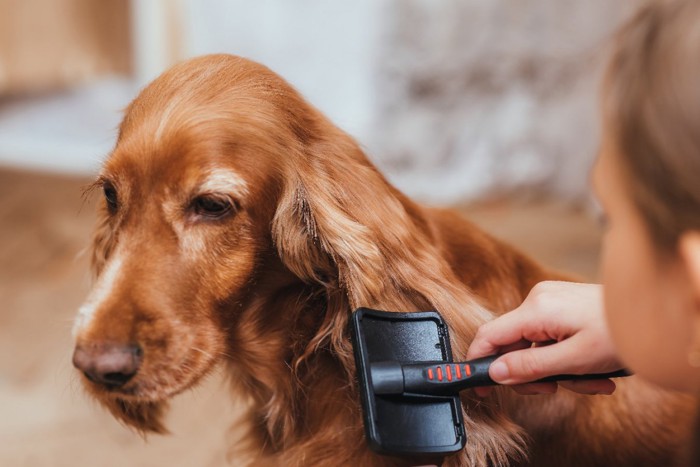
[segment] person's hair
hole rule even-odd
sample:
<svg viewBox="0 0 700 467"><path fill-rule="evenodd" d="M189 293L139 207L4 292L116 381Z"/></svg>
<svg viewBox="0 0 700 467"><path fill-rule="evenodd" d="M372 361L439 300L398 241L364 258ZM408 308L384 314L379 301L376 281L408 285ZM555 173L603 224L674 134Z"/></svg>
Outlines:
<svg viewBox="0 0 700 467"><path fill-rule="evenodd" d="M682 232L691 229L700 229L700 0L669 0L650 3L641 9L618 33L609 62L602 95L605 124L610 125L616 149L615 153L626 179L626 187L643 218L654 241L661 251L673 251Z"/></svg>

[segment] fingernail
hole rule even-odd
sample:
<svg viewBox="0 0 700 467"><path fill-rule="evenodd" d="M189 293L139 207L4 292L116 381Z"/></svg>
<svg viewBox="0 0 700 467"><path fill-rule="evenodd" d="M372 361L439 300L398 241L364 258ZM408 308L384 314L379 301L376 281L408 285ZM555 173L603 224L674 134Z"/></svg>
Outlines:
<svg viewBox="0 0 700 467"><path fill-rule="evenodd" d="M507 366L504 362L496 361L490 366L489 373L491 377L494 381L501 382L508 379L509 375L509 371Z"/></svg>

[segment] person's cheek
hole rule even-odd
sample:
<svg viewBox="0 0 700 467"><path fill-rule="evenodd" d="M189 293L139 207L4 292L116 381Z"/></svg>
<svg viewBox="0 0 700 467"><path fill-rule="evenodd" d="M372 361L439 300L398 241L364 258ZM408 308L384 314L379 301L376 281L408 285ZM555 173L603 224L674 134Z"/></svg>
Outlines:
<svg viewBox="0 0 700 467"><path fill-rule="evenodd" d="M659 274L655 305L651 311L654 319L654 324L653 328L656 333L653 348L648 350L647 359L650 364L654 366L653 372L656 377L654 382L677 389L695 393L700 389L698 385L698 370L690 366L688 359L688 354L693 345L693 325L691 317L695 304L693 292L689 288L685 278L681 272L677 271L664 274Z"/></svg>
<svg viewBox="0 0 700 467"><path fill-rule="evenodd" d="M679 388L672 370L677 367L671 355L678 355L675 348L682 340L683 329L668 314L669 309L677 308L678 294L665 289L674 281L659 272L653 261L651 248L637 230L629 229L625 232L612 230L607 233L603 246L601 272L604 285L604 304L607 323L620 359L629 370L654 383Z"/></svg>
<svg viewBox="0 0 700 467"><path fill-rule="evenodd" d="M604 286L604 304L607 323L613 340L621 359L629 366L634 359L635 344L637 332L634 328L635 316L630 316L630 309L634 307L632 302L634 295L630 266L631 257L625 253L625 244L618 241L619 237L614 229L609 229L604 236L601 263L601 273Z"/></svg>

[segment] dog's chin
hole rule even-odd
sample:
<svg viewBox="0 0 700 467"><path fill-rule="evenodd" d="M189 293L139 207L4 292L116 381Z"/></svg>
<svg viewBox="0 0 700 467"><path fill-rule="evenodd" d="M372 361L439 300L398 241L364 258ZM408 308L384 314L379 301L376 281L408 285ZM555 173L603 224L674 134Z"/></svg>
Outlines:
<svg viewBox="0 0 700 467"><path fill-rule="evenodd" d="M168 408L168 400L174 395L184 390L184 388L177 390L160 390L157 395L154 391L141 391L137 385L129 385L122 388L106 387L84 379L84 385L88 393L107 409L118 421L144 435L150 433L167 434L168 430L164 427L163 420Z"/></svg>
<svg viewBox="0 0 700 467"><path fill-rule="evenodd" d="M111 397L100 401L110 412L116 419L144 435L149 433L164 434L169 433L163 424L163 420L168 407L168 400L156 401L125 399L118 397Z"/></svg>
<svg viewBox="0 0 700 467"><path fill-rule="evenodd" d="M149 433L168 434L163 422L171 398L196 385L209 371L204 371L199 374L194 374L185 380L174 384L160 385L148 381L136 379L120 387L111 387L95 383L83 377L84 385L89 393L103 405L120 422L144 435Z"/></svg>

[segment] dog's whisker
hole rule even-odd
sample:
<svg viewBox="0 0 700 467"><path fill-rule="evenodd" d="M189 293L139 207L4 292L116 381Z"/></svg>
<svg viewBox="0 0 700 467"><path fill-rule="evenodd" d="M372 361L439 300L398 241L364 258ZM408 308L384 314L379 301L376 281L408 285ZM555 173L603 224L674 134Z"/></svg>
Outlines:
<svg viewBox="0 0 700 467"><path fill-rule="evenodd" d="M198 352L211 359L214 357L211 353L203 350L197 347L191 346L190 349L191 350Z"/></svg>

